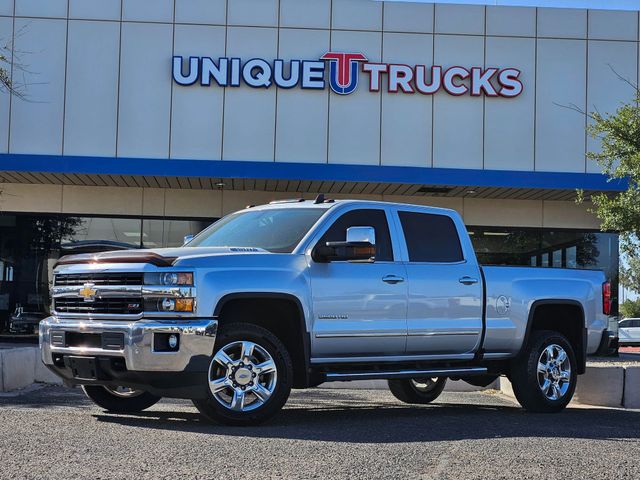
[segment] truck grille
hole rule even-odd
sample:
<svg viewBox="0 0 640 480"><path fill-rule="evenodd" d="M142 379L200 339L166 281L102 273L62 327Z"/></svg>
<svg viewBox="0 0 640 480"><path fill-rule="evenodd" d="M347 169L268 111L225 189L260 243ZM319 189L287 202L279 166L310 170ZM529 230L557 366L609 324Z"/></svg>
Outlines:
<svg viewBox="0 0 640 480"><path fill-rule="evenodd" d="M121 285L126 286L143 284L143 273L127 272L122 273L100 273L78 274L59 274L54 276L54 286L80 286L86 283L91 283L95 285Z"/></svg>
<svg viewBox="0 0 640 480"><path fill-rule="evenodd" d="M142 297L97 298L95 301L87 302L80 298L67 298L63 297L54 299L54 311L61 313L107 314L138 314L142 312L143 308Z"/></svg>

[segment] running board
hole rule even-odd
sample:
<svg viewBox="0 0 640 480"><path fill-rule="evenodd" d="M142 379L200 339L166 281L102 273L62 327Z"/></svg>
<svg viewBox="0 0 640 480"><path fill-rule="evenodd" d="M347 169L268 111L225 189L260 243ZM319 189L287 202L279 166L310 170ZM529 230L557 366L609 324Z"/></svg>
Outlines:
<svg viewBox="0 0 640 480"><path fill-rule="evenodd" d="M325 375L326 381L343 381L362 380L385 379L402 379L428 377L450 377L448 376L462 377L487 374L487 368L481 367L469 367L467 368L440 368L413 370L382 371L368 372L327 372Z"/></svg>

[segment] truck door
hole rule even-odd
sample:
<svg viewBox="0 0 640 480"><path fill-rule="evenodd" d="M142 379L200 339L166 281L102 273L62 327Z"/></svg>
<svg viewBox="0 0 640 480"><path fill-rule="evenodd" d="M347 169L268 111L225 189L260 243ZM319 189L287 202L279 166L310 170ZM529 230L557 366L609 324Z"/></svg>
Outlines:
<svg viewBox="0 0 640 480"><path fill-rule="evenodd" d="M313 313L312 357L365 356L403 354L405 349L406 335L407 284L405 267L399 259L399 250L395 258L389 226L388 217L391 213L383 208L355 208L342 213L312 246L324 245L329 241L345 241L347 227L366 226L375 228L376 253L374 262L336 261L328 263L317 263L309 258Z"/></svg>
<svg viewBox="0 0 640 480"><path fill-rule="evenodd" d="M399 225L399 230L404 237L403 248L403 257L406 263L408 285L407 354L444 355L458 355L471 354L478 348L482 331L482 307L483 297L480 271L462 222L459 228L449 215L412 211L408 208L398 210L396 220ZM461 235L465 235L467 258L461 242Z"/></svg>

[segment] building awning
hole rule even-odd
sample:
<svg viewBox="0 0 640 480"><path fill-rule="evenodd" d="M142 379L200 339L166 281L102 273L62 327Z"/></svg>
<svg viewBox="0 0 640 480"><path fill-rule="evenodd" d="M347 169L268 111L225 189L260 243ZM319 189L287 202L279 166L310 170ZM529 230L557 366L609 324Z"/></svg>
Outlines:
<svg viewBox="0 0 640 480"><path fill-rule="evenodd" d="M146 158L122 158L12 154L0 154L0 181L8 183L52 184L157 188L258 190L263 191L358 195L375 194L417 196L429 196L519 199L571 200L576 198L577 189L584 190L586 199L595 192L613 193L626 189L627 183L623 180L610 180L602 174L573 172L552 172L442 168L314 163L292 163L265 161L152 159Z"/></svg>

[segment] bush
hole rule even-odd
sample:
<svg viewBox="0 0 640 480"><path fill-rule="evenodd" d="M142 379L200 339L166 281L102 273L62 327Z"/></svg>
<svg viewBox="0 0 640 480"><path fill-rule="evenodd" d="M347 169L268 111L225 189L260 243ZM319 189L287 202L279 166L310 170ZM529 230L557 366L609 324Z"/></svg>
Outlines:
<svg viewBox="0 0 640 480"><path fill-rule="evenodd" d="M627 300L620 304L619 310L622 318L640 318L640 299L635 300Z"/></svg>

